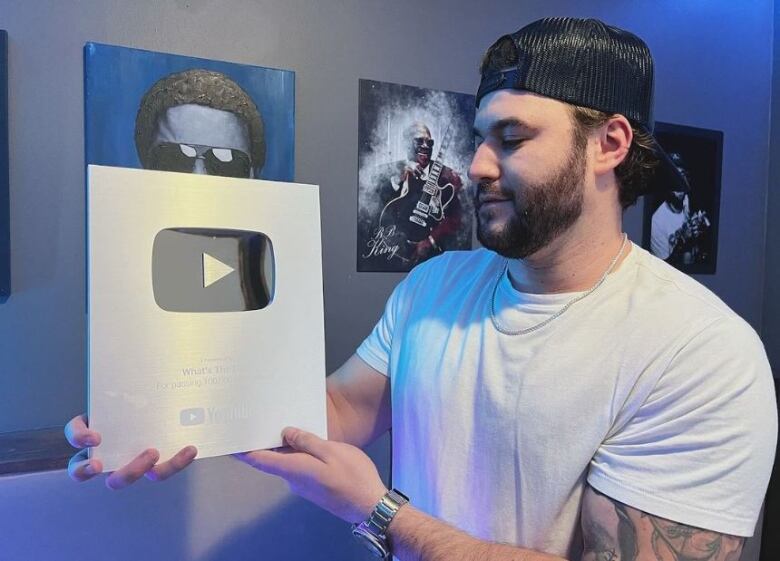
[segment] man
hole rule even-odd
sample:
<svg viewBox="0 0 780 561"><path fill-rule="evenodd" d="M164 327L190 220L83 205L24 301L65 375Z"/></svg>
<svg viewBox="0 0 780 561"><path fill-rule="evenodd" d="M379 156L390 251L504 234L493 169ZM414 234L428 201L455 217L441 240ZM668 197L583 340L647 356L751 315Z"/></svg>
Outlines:
<svg viewBox="0 0 780 561"><path fill-rule="evenodd" d="M408 158L384 166L379 172L379 196L384 205L379 217L377 226L385 233L394 232L394 236L388 236L384 241L398 248L392 255L398 260L401 270L407 270L417 264L452 247L453 242L457 240L462 222L462 208L459 197L463 182L456 172L442 163L433 189L429 188L430 193L425 190L426 183L438 172L434 169L433 150L435 142L428 127L422 121L409 124L402 136L408 148ZM446 159L446 147L442 147L438 159ZM387 258L380 254L379 258Z"/></svg>
<svg viewBox="0 0 780 561"><path fill-rule="evenodd" d="M652 215L651 226L651 250L654 255L664 260L668 260L674 251L677 235L683 228L690 216L689 199L686 192L675 191L670 193L664 201Z"/></svg>
<svg viewBox="0 0 780 561"><path fill-rule="evenodd" d="M259 469L286 478L294 491L357 526L354 532L377 552L390 552L401 560L688 560L738 560L744 537L752 534L771 467L777 428L771 375L763 348L754 331L706 288L627 241L622 231L622 210L643 193L663 187L685 189L684 180L651 136L652 60L646 46L636 36L594 20L554 18L537 21L492 45L483 63L475 131L479 143L469 173L477 185L478 236L487 249L447 253L416 268L395 290L380 321L352 358L328 379L329 430L332 443L291 427L283 433L292 451L251 451L239 457ZM394 485L412 500L386 490L369 459L357 449L393 425ZM148 471L153 479L176 473L188 455L156 466L152 450L108 478L109 485L124 486ZM72 442L99 438L77 418L68 428ZM77 458L71 470L75 479L88 478L87 463Z"/></svg>
<svg viewBox="0 0 780 561"><path fill-rule="evenodd" d="M685 265L693 263L695 259L694 254L700 254L699 243L709 228L709 221L703 211L698 211L692 215L690 208L690 201L687 193L683 191L671 191L651 216L651 253L673 265ZM670 158L680 172L688 179L683 158L677 152L670 152Z"/></svg>
<svg viewBox="0 0 780 561"><path fill-rule="evenodd" d="M153 85L142 98L136 118L135 141L137 152L143 167L149 169L248 178L257 177L265 161L264 123L256 104L242 88L227 76L218 72L200 69L192 69L166 76Z"/></svg>

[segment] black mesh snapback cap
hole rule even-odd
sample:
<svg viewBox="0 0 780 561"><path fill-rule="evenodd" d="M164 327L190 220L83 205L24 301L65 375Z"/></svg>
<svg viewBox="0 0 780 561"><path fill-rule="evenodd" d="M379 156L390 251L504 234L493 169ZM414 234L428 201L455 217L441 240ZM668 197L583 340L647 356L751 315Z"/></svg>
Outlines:
<svg viewBox="0 0 780 561"><path fill-rule="evenodd" d="M503 58L513 61L505 68L492 68L488 65L483 71L476 99L477 106L485 95L499 89L512 89L525 90L547 97L612 114L622 114L635 125L651 134L654 128L653 109L654 70L652 56L646 44L636 35L594 19L560 18L546 18L533 22L514 33L500 37L488 51L489 55L499 49ZM659 144L655 140L655 151L660 163L650 181L649 192L689 191L688 182Z"/></svg>

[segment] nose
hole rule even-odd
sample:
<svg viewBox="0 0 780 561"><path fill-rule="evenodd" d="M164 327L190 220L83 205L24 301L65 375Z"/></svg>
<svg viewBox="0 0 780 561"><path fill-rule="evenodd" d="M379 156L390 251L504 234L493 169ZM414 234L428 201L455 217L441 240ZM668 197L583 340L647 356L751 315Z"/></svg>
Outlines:
<svg viewBox="0 0 780 561"><path fill-rule="evenodd" d="M470 166L468 172L468 176L473 183L490 182L497 180L499 178L500 172L495 152L486 142L482 142L476 149Z"/></svg>
<svg viewBox="0 0 780 561"><path fill-rule="evenodd" d="M195 174L206 175L208 174L203 157L197 157L193 165L192 171L191 173Z"/></svg>

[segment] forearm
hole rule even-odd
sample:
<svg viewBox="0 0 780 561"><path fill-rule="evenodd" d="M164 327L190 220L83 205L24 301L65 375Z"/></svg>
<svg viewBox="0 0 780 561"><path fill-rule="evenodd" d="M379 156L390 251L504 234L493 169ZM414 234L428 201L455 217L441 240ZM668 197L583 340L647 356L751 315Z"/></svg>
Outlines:
<svg viewBox="0 0 780 561"><path fill-rule="evenodd" d="M562 558L534 551L501 544L497 544L479 540L436 519L421 512L409 504L400 509L390 525L388 532L393 554L402 561L566 561Z"/></svg>

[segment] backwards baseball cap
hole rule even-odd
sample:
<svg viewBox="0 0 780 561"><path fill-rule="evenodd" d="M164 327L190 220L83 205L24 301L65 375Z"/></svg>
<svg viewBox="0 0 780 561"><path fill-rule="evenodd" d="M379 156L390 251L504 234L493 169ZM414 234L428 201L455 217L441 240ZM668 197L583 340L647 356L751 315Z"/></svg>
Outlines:
<svg viewBox="0 0 780 561"><path fill-rule="evenodd" d="M571 104L585 107L611 114L622 114L634 125L652 135L654 127L653 112L653 91L654 79L653 60L647 45L636 35L593 19L563 18L546 18L533 22L514 33L500 37L488 51L488 57L499 50L501 59L514 61L506 68L492 68L489 62L483 70L476 100L477 106L485 95L499 89L513 89L524 90ZM653 149L660 162L650 180L649 191L690 191L687 180L653 136Z"/></svg>

